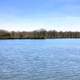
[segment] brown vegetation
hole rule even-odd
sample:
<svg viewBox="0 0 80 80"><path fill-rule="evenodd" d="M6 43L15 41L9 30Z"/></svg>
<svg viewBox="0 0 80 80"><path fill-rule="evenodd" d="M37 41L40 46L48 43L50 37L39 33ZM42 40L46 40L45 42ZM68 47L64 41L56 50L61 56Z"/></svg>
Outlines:
<svg viewBox="0 0 80 80"><path fill-rule="evenodd" d="M54 30L52 31L47 31L43 29L39 30L38 30L30 32L22 31L24 32L13 32L15 31L9 32L4 30L0 30L0 39L49 39L62 38L80 38L80 32L73 32L69 31L61 32L63 31L58 32Z"/></svg>

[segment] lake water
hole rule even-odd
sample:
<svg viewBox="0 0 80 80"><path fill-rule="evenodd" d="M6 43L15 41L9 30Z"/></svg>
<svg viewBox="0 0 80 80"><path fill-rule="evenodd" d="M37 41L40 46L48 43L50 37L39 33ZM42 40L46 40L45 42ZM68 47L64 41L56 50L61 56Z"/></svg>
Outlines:
<svg viewBox="0 0 80 80"><path fill-rule="evenodd" d="M0 40L0 80L80 80L80 39L46 39L44 40Z"/></svg>

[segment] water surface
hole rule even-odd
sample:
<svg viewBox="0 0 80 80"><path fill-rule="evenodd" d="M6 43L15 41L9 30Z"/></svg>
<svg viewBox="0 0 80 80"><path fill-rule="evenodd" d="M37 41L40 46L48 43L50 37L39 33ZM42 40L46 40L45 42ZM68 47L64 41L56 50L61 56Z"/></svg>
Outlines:
<svg viewBox="0 0 80 80"><path fill-rule="evenodd" d="M0 80L80 80L80 39L47 39L45 40L0 40Z"/></svg>

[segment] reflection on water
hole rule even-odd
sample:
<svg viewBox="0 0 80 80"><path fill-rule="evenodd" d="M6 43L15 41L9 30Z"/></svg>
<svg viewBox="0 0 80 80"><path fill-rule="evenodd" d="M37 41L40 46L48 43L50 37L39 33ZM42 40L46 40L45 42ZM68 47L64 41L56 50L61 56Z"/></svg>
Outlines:
<svg viewBox="0 0 80 80"><path fill-rule="evenodd" d="M50 39L52 40L46 39L48 40L1 40L0 43L0 80L80 80L80 39Z"/></svg>

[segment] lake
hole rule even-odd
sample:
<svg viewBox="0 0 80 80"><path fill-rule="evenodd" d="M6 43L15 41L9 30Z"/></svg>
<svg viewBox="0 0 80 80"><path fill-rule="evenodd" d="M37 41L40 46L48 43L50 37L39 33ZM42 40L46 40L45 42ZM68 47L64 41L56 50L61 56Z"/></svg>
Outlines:
<svg viewBox="0 0 80 80"><path fill-rule="evenodd" d="M0 80L80 80L80 39L51 39L35 40L28 40L24 39L26 40L0 40Z"/></svg>

